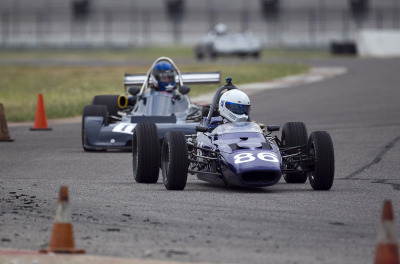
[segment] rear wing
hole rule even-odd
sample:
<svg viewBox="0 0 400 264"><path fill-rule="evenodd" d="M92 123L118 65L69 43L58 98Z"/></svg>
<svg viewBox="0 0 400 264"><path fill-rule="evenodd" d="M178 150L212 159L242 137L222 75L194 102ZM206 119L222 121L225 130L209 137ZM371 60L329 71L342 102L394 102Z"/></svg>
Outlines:
<svg viewBox="0 0 400 264"><path fill-rule="evenodd" d="M213 83L220 85L220 82L221 76L220 72L190 72L184 73L185 72L181 73L182 79L183 84L215 84ZM147 79L150 84L150 78L148 78L148 75L144 74L125 74L124 81L124 86L137 85L143 85L146 81ZM177 74L176 79L176 83L180 83L179 77Z"/></svg>

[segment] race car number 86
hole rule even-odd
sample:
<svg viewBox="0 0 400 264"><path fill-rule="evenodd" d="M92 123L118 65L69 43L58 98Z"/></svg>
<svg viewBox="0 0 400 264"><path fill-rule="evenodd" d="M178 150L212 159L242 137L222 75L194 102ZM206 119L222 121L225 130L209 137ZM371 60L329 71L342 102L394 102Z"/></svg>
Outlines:
<svg viewBox="0 0 400 264"><path fill-rule="evenodd" d="M253 155L252 153L241 153L234 156L235 163L241 163L253 161L256 159ZM275 154L271 153L263 152L257 154L257 158L261 160L272 162L279 162L279 161Z"/></svg>

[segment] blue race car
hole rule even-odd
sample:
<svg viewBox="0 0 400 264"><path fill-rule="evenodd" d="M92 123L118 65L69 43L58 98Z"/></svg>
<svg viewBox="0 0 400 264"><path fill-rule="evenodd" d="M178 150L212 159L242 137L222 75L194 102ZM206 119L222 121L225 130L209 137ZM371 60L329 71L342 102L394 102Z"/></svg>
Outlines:
<svg viewBox="0 0 400 264"><path fill-rule="evenodd" d="M275 131L279 131L279 125L267 126L266 135L257 123L249 121L221 124L215 128L210 125L222 117L216 116L216 109L222 91L236 89L228 77L228 83L217 90L209 110L203 112L203 119L196 128L197 134L187 135L179 131L171 131L165 134L161 148L158 143L158 131L156 125L149 123L137 125L134 130L132 147L133 161L133 174L136 181L140 183L154 183L158 181L159 168L161 167L164 185L168 190L181 190L185 188L188 174L197 174L198 179L216 184L229 185L243 187L261 187L274 185L281 179L282 175L287 183L303 183L309 178L312 188L316 190L329 190L332 186L334 178L334 150L330 135L325 131L318 131L311 133L309 137L304 123L298 122L289 122L284 125L281 138L270 135Z"/></svg>
<svg viewBox="0 0 400 264"><path fill-rule="evenodd" d="M172 60L166 57L161 57L156 60L150 68L147 74L125 74L125 94L121 95L99 95L94 97L91 105L84 106L82 117L82 146L85 151L107 150L109 149L130 150L132 147L132 136L133 130L138 123L155 123L158 128L160 140L162 140L165 133L170 130L181 131L185 134L194 134L197 123L201 120L202 106L192 104L188 96L190 89L187 84L205 84L220 83L220 72L181 73ZM171 66L171 71L161 71L160 74L170 74L172 85L167 84L165 89L155 89L154 84L155 81L154 72L158 70L156 67L161 67L161 70L167 65ZM141 88L134 85L142 85ZM163 84L160 79L159 83Z"/></svg>

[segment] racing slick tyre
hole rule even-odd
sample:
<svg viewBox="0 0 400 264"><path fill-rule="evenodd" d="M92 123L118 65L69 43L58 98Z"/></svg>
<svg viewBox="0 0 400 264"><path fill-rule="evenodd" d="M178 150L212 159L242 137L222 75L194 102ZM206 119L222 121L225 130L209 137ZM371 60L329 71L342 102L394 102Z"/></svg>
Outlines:
<svg viewBox="0 0 400 264"><path fill-rule="evenodd" d="M307 145L308 138L307 129L304 123L300 122L289 122L285 123L282 131L282 135L281 140L283 147L292 147L296 146ZM296 172L294 173L288 173L283 175L284 179L287 183L305 183L307 179L307 173L303 172ZM289 155L296 153L296 150L292 150L285 153ZM290 167L287 168L290 169Z"/></svg>
<svg viewBox="0 0 400 264"><path fill-rule="evenodd" d="M118 101L119 95L98 95L94 97L92 101L92 105L106 105L108 110L109 116L116 116L118 115L118 111L122 110L118 105Z"/></svg>
<svg viewBox="0 0 400 264"><path fill-rule="evenodd" d="M93 116L96 117L98 116L103 117L102 125L108 125L108 114L107 107L104 105L88 105L84 107L82 115L82 125L81 129L82 133L82 145L84 150L87 151L94 151L84 146L87 145L87 136L85 126L85 118L89 116Z"/></svg>
<svg viewBox="0 0 400 264"><path fill-rule="evenodd" d="M188 158L188 149L185 136L182 132L176 131L170 131L165 135L162 146L161 156L162 164L161 164L163 179L165 187L169 190L184 190L187 180L187 176L189 163Z"/></svg>
<svg viewBox="0 0 400 264"><path fill-rule="evenodd" d="M260 52L258 51L259 52L255 52L251 54L253 58L258 59L260 58Z"/></svg>
<svg viewBox="0 0 400 264"><path fill-rule="evenodd" d="M308 174L310 183L314 190L328 190L332 187L334 178L335 163L334 158L334 150L332 140L330 135L325 131L317 131L312 133L311 132L308 142L308 153L311 159L311 163L310 170Z"/></svg>
<svg viewBox="0 0 400 264"><path fill-rule="evenodd" d="M158 180L160 164L160 142L158 136L158 130L157 126L153 123L140 123L135 126L133 134L132 143L133 172L133 175L136 182L141 183L156 183Z"/></svg>

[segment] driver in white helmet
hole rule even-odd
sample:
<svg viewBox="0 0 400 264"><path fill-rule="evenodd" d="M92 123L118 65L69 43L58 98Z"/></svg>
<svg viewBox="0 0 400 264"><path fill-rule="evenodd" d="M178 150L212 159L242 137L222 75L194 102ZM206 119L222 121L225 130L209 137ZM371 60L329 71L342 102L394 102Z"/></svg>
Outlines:
<svg viewBox="0 0 400 264"><path fill-rule="evenodd" d="M243 92L238 89L233 89L226 92L220 97L218 110L219 114L222 118L222 121L220 120L210 123L208 127L212 130L216 127L221 124L232 122L242 122L251 121L249 116L251 108L250 100L248 96ZM264 132L265 124L257 123Z"/></svg>
<svg viewBox="0 0 400 264"><path fill-rule="evenodd" d="M210 123L208 127L211 129L213 129L221 124L232 122L243 122L250 121L249 115L251 107L249 97L243 92L237 89L233 89L226 92L220 97L218 110L219 114L222 118L222 120L216 120Z"/></svg>
<svg viewBox="0 0 400 264"><path fill-rule="evenodd" d="M233 89L224 93L221 97L219 101L219 114L226 120L230 122L242 122L249 121L249 115L251 107L250 104L250 100L248 96L243 92L237 89Z"/></svg>

